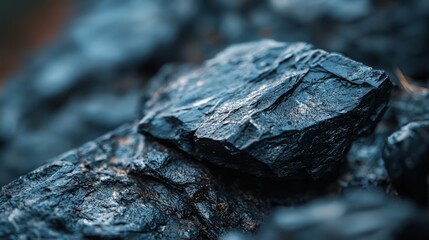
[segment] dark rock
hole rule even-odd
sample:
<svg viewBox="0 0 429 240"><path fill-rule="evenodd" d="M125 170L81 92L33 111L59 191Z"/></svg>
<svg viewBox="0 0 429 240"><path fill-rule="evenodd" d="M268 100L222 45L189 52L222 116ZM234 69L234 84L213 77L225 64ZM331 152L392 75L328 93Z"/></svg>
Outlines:
<svg viewBox="0 0 429 240"><path fill-rule="evenodd" d="M308 182L313 186L313 190L317 188L319 190L314 192L313 196L322 196L326 194L339 193L355 188L370 188L377 187L382 188L386 191L391 191L391 188L381 155L386 138L390 132L384 125L386 123L382 122L378 126L373 134L358 139L354 141L347 155L345 163L340 170L338 175L328 179L323 179L326 181ZM143 102L145 103L149 101L153 94L163 86L172 82L179 76L195 69L195 66L180 64L166 64L155 77L151 79L143 94ZM254 183L256 179L249 179L249 181ZM148 113L142 112L143 117ZM148 109L142 108L143 111Z"/></svg>
<svg viewBox="0 0 429 240"><path fill-rule="evenodd" d="M427 227L429 223L429 217L416 207L409 203L394 199L386 196L380 193L362 192L356 192L349 193L340 198L330 198L317 201L296 209L285 208L277 210L267 221L259 231L255 238L250 238L236 233L227 235L221 239L228 240L238 239L275 240L287 239L294 240L321 239L328 239L332 240L339 239L369 240L418 239L429 239L429 231Z"/></svg>
<svg viewBox="0 0 429 240"><path fill-rule="evenodd" d="M426 205L428 202L428 186L427 179L429 172L429 120L424 121L419 121L408 123L392 134L388 137L386 145L383 152L383 157L387 171L393 186L397 190L400 195L411 199L422 205Z"/></svg>
<svg viewBox="0 0 429 240"><path fill-rule="evenodd" d="M260 176L279 178L299 179L310 178L317 179L337 169L343 158L344 153L356 137L372 130L386 108L391 83L383 72L377 71L337 54L330 54L321 50L316 50L304 43L282 43L269 40L236 45L225 50L196 70L179 76L161 89L146 103L143 111L146 113L140 124L140 130L162 140L172 142L184 151L199 159L207 160L218 165L240 170Z"/></svg>
<svg viewBox="0 0 429 240"><path fill-rule="evenodd" d="M345 189L358 187L367 189L377 187L382 188L386 191L390 191L390 184L384 164L382 156L383 148L385 144L385 140L390 133L390 129L385 126L382 121L371 135L360 138L353 142L351 147L347 154L346 162L340 172L340 175L337 181L340 186Z"/></svg>
<svg viewBox="0 0 429 240"><path fill-rule="evenodd" d="M297 204L314 198L307 184L289 184L251 178L238 173L206 166L191 159L170 147L158 143L137 133L137 124L129 124L79 148L63 155L44 166L14 181L1 189L0 196L0 238L21 239L19 238L64 239L99 238L105 239L118 238L156 239L215 239L221 234L232 229L242 229L246 231L254 231L266 214L273 206Z"/></svg>

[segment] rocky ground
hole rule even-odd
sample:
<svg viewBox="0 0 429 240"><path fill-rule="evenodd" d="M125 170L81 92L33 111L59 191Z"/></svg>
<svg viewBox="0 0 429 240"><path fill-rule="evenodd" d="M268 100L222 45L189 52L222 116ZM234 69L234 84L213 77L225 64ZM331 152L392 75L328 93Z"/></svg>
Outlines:
<svg viewBox="0 0 429 240"><path fill-rule="evenodd" d="M21 73L8 80L0 99L0 186L0 239L78 239L85 238L108 239L127 238L138 239L429 239L427 207L428 201L429 146L428 33L429 5L424 1L379 0L353 1L336 0L303 2L299 1L210 1L204 7L200 1L186 0L162 1L80 1L78 14L58 41L32 59Z"/></svg>

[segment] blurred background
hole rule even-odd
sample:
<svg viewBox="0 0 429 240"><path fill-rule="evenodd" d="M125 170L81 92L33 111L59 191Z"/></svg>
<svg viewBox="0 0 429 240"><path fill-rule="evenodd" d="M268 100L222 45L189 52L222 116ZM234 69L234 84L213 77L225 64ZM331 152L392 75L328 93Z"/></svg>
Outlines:
<svg viewBox="0 0 429 240"><path fill-rule="evenodd" d="M183 62L198 64L232 43L268 38L284 41L305 41L325 50L338 52L371 66L386 70L394 81L408 92L425 91L429 78L429 1L425 0L215 0L208 1L190 0L33 0L8 1L2 0L0 7L0 186L44 164L48 159L80 145L128 121L138 118L142 92L151 77L166 63Z"/></svg>

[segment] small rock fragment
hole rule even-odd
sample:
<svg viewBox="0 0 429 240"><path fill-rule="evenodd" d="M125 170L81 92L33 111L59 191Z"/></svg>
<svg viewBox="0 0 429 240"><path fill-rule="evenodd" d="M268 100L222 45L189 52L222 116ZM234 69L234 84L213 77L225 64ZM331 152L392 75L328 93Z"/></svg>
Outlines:
<svg viewBox="0 0 429 240"><path fill-rule="evenodd" d="M146 114L140 124L140 131L174 144L187 153L199 159L260 176L276 178L299 179L317 179L337 169L343 158L345 152L355 138L373 129L376 123L385 111L390 89L390 82L385 74L337 54L331 54L304 43L283 43L270 40L239 44L228 48L196 70L179 76L161 89L146 103L143 110Z"/></svg>
<svg viewBox="0 0 429 240"><path fill-rule="evenodd" d="M384 126L385 122L381 122L372 134L360 138L353 142L347 154L346 162L340 172L340 176L337 180L340 186L346 189L349 188L354 188L358 187L367 189L376 187L381 188L389 192L390 188L390 184L384 164L382 156L383 148L385 144L385 140L391 131L388 127Z"/></svg>
<svg viewBox="0 0 429 240"><path fill-rule="evenodd" d="M407 197L422 205L426 205L428 202L428 188L427 179L429 172L429 120L408 123L392 134L388 138L383 153L383 157L387 171L393 186L397 190L400 195Z"/></svg>

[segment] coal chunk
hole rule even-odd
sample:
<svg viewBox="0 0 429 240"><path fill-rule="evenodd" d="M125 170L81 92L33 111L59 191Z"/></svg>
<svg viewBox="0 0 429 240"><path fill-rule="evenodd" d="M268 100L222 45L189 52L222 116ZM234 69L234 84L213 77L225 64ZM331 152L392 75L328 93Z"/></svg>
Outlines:
<svg viewBox="0 0 429 240"><path fill-rule="evenodd" d="M428 188L427 179L429 172L429 120L412 122L411 122L403 126L398 130L390 135L387 140L383 153L383 157L387 171L391 180L393 187L397 190L400 195L411 199L422 205L426 205L428 202Z"/></svg>
<svg viewBox="0 0 429 240"><path fill-rule="evenodd" d="M293 179L319 178L337 169L344 156L346 150L357 136L371 131L385 110L390 88L390 82L385 74L338 54L333 54L318 50L305 43L283 43L269 40L233 45L206 62L201 68L179 76L161 89L146 103L143 110L146 114L141 121L139 130L164 141L173 143L187 153L199 159L260 176Z"/></svg>
<svg viewBox="0 0 429 240"><path fill-rule="evenodd" d="M285 208L279 209L273 214L259 231L255 238L252 238L239 233L231 233L224 235L223 240L244 239L265 239L273 240L288 239L293 240L316 239L347 239L364 240L377 239L382 240L405 239L429 239L429 231L427 227L429 223L429 217L419 209L410 203L398 200L377 192L367 192L357 191L349 193L342 197L323 199L295 209Z"/></svg>
<svg viewBox="0 0 429 240"><path fill-rule="evenodd" d="M59 157L48 164L18 179L3 187L0 192L0 239L16 238L67 239L95 238L101 239L124 238L153 239L215 239L223 233L236 228L251 232L255 231L266 214L276 205L293 205L316 198L310 189L304 190L310 184L286 184L261 180L250 181L249 177L208 166L196 161L166 145L160 144L148 137L140 135L137 131L137 122L122 127Z"/></svg>
<svg viewBox="0 0 429 240"><path fill-rule="evenodd" d="M383 162L382 154L386 139L390 133L390 128L386 127L384 120L378 124L378 125L374 132L370 135L359 138L353 142L347 154L346 162L340 171L340 175L337 181L340 186L344 188L354 188L358 187L366 189L370 189L375 187L382 188L386 191L389 192L391 188L389 179Z"/></svg>

